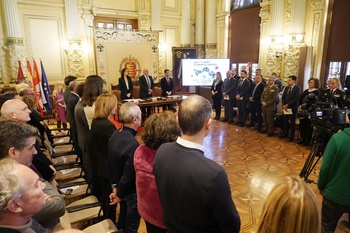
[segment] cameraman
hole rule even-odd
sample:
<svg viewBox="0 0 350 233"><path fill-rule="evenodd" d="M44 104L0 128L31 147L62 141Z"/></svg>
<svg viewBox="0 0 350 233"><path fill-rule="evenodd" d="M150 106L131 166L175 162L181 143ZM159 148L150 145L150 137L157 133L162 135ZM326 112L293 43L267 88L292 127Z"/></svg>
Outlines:
<svg viewBox="0 0 350 233"><path fill-rule="evenodd" d="M350 174L349 170L350 166L350 128L345 128L344 131L334 134L329 141L324 152L317 185L323 196L322 209L322 220L321 225L322 233L334 232L336 228L338 221L344 213L350 213Z"/></svg>
<svg viewBox="0 0 350 233"><path fill-rule="evenodd" d="M309 118L307 117L300 117L300 124L299 128L300 134L300 138L297 144L309 145L312 137L313 131L313 127L311 126L311 122ZM311 98L315 98L314 99L318 98L319 94L319 89L318 91L319 85L319 80L315 78L310 78L308 82L309 87L301 94L299 101L300 104L308 104Z"/></svg>

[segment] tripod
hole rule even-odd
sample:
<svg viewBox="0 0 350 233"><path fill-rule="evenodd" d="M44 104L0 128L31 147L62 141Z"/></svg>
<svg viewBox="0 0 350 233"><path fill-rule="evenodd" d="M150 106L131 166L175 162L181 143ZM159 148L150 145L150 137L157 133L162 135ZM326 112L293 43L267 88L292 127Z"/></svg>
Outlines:
<svg viewBox="0 0 350 233"><path fill-rule="evenodd" d="M314 169L318 162L322 156L326 146L331 136L331 131L327 130L316 130L315 135L313 138L312 147L304 165L299 175L302 178L308 183L312 183L317 184L315 181L308 178L311 173Z"/></svg>

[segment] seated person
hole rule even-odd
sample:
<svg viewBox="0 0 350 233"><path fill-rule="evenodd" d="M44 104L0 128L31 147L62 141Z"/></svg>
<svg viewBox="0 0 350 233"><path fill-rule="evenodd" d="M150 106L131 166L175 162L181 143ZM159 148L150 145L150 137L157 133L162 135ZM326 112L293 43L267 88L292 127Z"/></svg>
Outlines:
<svg viewBox="0 0 350 233"><path fill-rule="evenodd" d="M47 197L43 191L46 185L41 181L38 175L26 166L20 164L11 159L2 159L0 162L0 200L2 200L0 203L0 232L31 232L48 233L49 231L39 224L32 216L40 211L46 202Z"/></svg>
<svg viewBox="0 0 350 233"><path fill-rule="evenodd" d="M35 128L27 124L11 120L0 121L0 160L6 158L11 158L19 163L28 167L36 173L38 177L42 178L42 176L36 167L32 163L33 158L37 157L37 151L35 147L37 131ZM34 217L32 217L45 227L52 229L56 226L59 221L59 219L65 212L65 203L63 199L53 186L48 181L44 181L46 187L44 187L45 199L44 205L37 212L33 213ZM35 205L29 204L30 208L35 208Z"/></svg>
<svg viewBox="0 0 350 233"><path fill-rule="evenodd" d="M321 232L321 218L318 203L315 195L311 188L299 177L295 176L290 177L284 177L278 181L276 183L272 190L265 201L259 223L257 233L280 233L284 232L297 233L317 233Z"/></svg>

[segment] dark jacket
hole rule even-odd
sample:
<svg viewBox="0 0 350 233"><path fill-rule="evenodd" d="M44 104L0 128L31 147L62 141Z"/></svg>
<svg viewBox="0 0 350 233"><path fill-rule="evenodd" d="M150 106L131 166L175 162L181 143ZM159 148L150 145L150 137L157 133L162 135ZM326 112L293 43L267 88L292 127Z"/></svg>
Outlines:
<svg viewBox="0 0 350 233"><path fill-rule="evenodd" d="M282 105L287 105L287 109L288 108L292 109L293 113L297 113L296 112L298 105L300 94L300 87L296 85L295 84L290 92L290 88L292 87L286 87L283 93L282 98Z"/></svg>
<svg viewBox="0 0 350 233"><path fill-rule="evenodd" d="M174 83L173 79L169 77L170 81L169 80L169 85L166 79L166 77L165 77L161 79L161 87L162 91L161 95L163 96L167 96L167 95L166 91L167 92L171 91L171 95L172 93L173 95Z"/></svg>
<svg viewBox="0 0 350 233"><path fill-rule="evenodd" d="M122 101L124 99L132 99L133 97L133 84L131 79L129 76L127 77L129 89L128 90L124 79L123 77L119 78L119 85L121 93L121 97ZM127 97L128 92L129 93L131 93L130 97Z"/></svg>
<svg viewBox="0 0 350 233"><path fill-rule="evenodd" d="M151 88L148 87L148 82L147 84L146 77L143 75L139 77L140 91L140 98L143 98L152 97L152 94L148 94L148 90L151 89L153 90L154 88L154 82L152 76L148 76L150 82Z"/></svg>

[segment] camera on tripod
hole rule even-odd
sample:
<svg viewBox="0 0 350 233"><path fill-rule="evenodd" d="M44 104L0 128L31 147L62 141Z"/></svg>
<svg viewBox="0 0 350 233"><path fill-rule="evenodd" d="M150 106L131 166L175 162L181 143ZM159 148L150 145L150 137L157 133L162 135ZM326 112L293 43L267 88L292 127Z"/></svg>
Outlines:
<svg viewBox="0 0 350 233"><path fill-rule="evenodd" d="M300 177L304 179L306 182L315 183L313 180L308 179L309 176L314 169L319 160L322 156L328 142L332 135L340 130L343 130L346 126L346 109L340 109L334 106L333 102L318 102L316 98L311 97L309 101L301 108L305 110L300 113L305 117L309 117L311 125L314 129L314 135L312 141L312 148L306 161L300 173ZM316 156L318 158L315 160Z"/></svg>

